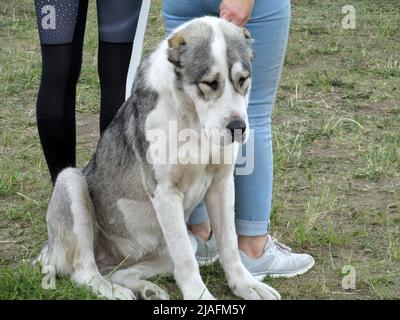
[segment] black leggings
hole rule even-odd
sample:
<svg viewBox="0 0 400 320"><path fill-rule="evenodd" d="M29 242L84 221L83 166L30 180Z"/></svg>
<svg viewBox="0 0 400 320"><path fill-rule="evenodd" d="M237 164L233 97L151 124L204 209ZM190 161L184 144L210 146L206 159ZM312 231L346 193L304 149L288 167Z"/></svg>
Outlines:
<svg viewBox="0 0 400 320"><path fill-rule="evenodd" d="M41 143L53 183L61 170L69 166L76 167L76 149L75 112L76 86L80 75L82 60L82 52L87 12L88 0L35 0L35 4L42 56L42 70L41 81L37 99L37 123ZM100 132L103 132L125 99L126 79L129 66L133 42L142 1L138 0L97 0L97 7L99 31L98 67L101 90L100 115Z"/></svg>

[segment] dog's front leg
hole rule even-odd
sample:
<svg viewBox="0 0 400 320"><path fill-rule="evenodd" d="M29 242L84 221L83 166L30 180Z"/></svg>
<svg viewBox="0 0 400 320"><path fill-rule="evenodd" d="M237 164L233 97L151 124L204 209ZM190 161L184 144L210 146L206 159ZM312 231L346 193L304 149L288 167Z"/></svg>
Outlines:
<svg viewBox="0 0 400 320"><path fill-rule="evenodd" d="M207 193L205 199L213 232L215 234L219 251L219 260L227 278L228 284L232 291L237 295L245 299L255 300L262 299L280 299L279 293L269 286L256 280L244 266L241 261L238 249L237 238L234 222L234 187L233 174L218 182L212 184Z"/></svg>
<svg viewBox="0 0 400 320"><path fill-rule="evenodd" d="M160 225L165 238L168 249L174 265L174 277L178 285L182 292L184 299L195 300L199 299L206 300L214 299L206 287L200 276L199 268L192 249L185 222L183 204L183 195L179 190L174 190L169 187L158 186L154 195L153 204L155 208Z"/></svg>

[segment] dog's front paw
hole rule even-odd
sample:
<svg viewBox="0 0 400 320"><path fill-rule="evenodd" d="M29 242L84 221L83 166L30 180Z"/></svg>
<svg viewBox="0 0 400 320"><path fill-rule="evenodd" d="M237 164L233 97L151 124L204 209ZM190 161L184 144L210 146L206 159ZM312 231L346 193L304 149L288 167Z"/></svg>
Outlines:
<svg viewBox="0 0 400 320"><path fill-rule="evenodd" d="M281 298L280 294L276 290L264 283L258 281L254 279L250 279L246 281L240 280L235 283L231 286L231 290L238 296L244 299L249 300L280 300Z"/></svg>

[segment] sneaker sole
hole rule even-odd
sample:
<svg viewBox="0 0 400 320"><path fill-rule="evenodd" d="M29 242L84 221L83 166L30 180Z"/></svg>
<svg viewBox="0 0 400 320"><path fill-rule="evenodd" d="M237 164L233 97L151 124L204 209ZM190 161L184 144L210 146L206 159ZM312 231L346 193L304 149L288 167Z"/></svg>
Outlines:
<svg viewBox="0 0 400 320"><path fill-rule="evenodd" d="M281 273L283 274L277 273L273 273L259 274L253 275L254 278L260 281L262 281L266 278L268 277L273 278L281 278L279 277L286 278L290 278L294 277L299 276L307 272L315 265L315 261L313 261L313 263L308 266L305 267L296 271L289 273Z"/></svg>
<svg viewBox="0 0 400 320"><path fill-rule="evenodd" d="M204 259L198 258L196 256L196 259L198 263L199 267L207 266L211 265L216 262L219 258L219 255L217 255L211 258L212 259L208 259L202 260Z"/></svg>

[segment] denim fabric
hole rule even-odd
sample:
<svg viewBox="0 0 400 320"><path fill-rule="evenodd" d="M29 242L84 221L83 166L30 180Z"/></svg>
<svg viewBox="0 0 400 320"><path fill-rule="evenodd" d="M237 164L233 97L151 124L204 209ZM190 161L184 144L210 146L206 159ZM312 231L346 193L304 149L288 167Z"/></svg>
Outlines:
<svg viewBox="0 0 400 320"><path fill-rule="evenodd" d="M248 175L235 175L235 210L236 230L237 234L247 236L256 236L268 234L272 198L273 166L273 157L271 133L271 115L274 105L287 45L290 16L290 0L255 0L252 16L246 26L254 39L255 59L253 65L253 74L248 113L250 127L255 135L250 138L254 139L254 171ZM191 19L207 15L219 16L220 0L163 0L163 17L168 33L181 24ZM205 204L201 202L194 210L189 219L189 224L198 224L207 220L207 212ZM246 144L241 151L245 153Z"/></svg>

